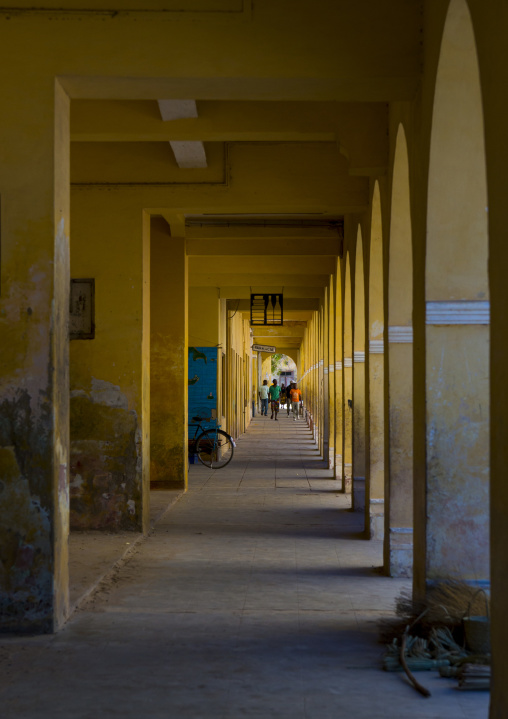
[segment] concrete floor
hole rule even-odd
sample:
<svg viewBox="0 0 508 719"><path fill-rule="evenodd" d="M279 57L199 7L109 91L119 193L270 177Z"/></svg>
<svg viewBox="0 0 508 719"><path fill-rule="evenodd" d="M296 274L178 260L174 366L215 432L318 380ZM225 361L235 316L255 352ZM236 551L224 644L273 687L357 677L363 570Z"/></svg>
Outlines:
<svg viewBox="0 0 508 719"><path fill-rule="evenodd" d="M0 643L0 714L3 719L86 719L108 717L164 719L199 719L252 717L282 719L487 719L489 694L457 692L455 683L426 672L418 677L433 693L428 700L415 693L403 676L380 671L381 646L376 642L376 621L391 613L395 597L406 583L381 576L381 544L361 540L361 517L349 510L348 501L321 461L304 422L295 423L282 415L279 422L257 417L240 441L231 465L214 473L197 464L191 467L189 492L158 520L153 535L136 545L128 559L73 616L61 633L48 637L2 639Z"/></svg>

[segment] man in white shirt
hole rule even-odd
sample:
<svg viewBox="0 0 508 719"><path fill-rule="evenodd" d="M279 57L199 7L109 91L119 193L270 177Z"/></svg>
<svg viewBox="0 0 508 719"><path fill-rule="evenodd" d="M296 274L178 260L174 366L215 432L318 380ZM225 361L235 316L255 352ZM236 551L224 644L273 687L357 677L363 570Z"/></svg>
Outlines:
<svg viewBox="0 0 508 719"><path fill-rule="evenodd" d="M261 416L267 416L268 406L268 396L269 398L268 391L269 393L268 381L265 379L262 386L260 386L258 391L261 402Z"/></svg>

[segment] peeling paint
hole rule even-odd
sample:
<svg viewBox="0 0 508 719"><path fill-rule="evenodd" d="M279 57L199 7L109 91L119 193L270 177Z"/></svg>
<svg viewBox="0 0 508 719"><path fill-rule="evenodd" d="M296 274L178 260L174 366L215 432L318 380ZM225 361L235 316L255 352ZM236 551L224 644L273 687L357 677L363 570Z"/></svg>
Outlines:
<svg viewBox="0 0 508 719"><path fill-rule="evenodd" d="M94 378L90 393L80 390L71 392L71 421L70 520L72 529L102 529L117 530L124 529L139 530L141 525L141 433L136 412L128 409L128 401L118 386Z"/></svg>

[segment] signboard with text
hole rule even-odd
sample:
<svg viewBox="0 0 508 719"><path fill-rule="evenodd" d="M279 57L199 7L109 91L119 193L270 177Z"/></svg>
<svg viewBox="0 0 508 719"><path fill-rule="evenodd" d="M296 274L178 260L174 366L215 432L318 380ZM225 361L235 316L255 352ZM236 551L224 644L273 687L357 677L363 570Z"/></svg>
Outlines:
<svg viewBox="0 0 508 719"><path fill-rule="evenodd" d="M276 351L276 347L263 345L253 344L252 346L252 350L255 351L269 353L275 353Z"/></svg>

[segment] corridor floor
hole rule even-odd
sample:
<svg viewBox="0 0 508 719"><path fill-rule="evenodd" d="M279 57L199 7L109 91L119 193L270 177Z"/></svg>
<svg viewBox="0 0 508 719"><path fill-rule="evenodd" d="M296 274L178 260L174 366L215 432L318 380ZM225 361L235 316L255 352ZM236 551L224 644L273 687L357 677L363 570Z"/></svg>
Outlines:
<svg viewBox="0 0 508 719"><path fill-rule="evenodd" d="M453 683L429 673L418 677L433 693L428 700L415 693L402 675L382 673L379 663L384 649L377 643L375 622L392 611L395 596L407 583L380 575L382 545L361 539L361 516L350 511L348 501L321 461L305 422L294 422L282 413L278 422L258 416L238 443L233 461L223 470L211 471L199 465L191 466L189 491L157 522L154 534L141 543L132 558L71 619L63 630L54 636L5 638L0 641L0 714L3 719L82 719L120 717L127 719L203 719L253 717L268 719L485 719L488 713L488 694L458 692Z"/></svg>

